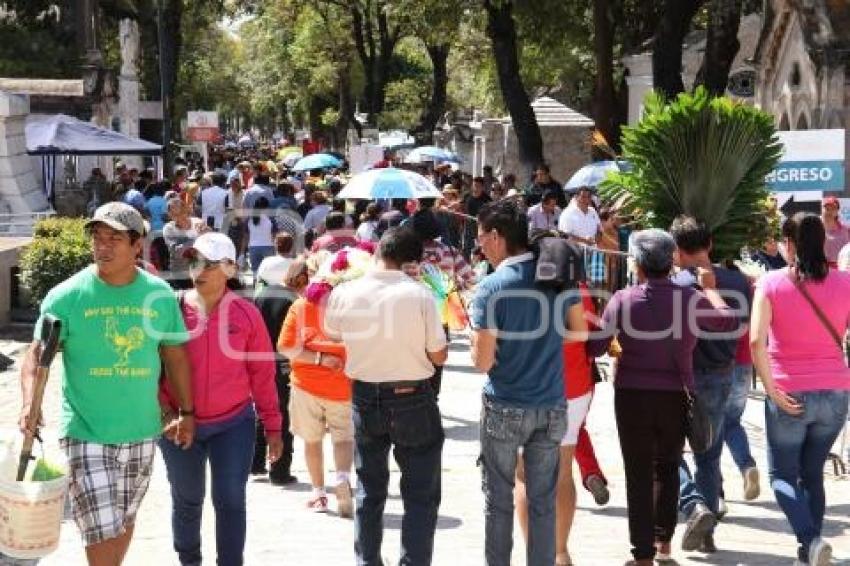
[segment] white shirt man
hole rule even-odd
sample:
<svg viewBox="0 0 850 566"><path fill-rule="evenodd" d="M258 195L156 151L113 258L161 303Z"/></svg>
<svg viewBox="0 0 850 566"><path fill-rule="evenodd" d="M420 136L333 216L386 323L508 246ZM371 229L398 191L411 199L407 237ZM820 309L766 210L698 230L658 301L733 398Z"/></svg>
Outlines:
<svg viewBox="0 0 850 566"><path fill-rule="evenodd" d="M218 231L221 231L226 212L225 202L228 194L227 190L217 184L213 185L201 191L198 198L201 212L201 217L209 226L210 218L214 219L211 227Z"/></svg>
<svg viewBox="0 0 850 566"><path fill-rule="evenodd" d="M590 245L594 245L601 222L595 209L590 206L591 200L591 192L587 189L581 189L560 216L558 224L559 231L567 234L578 242Z"/></svg>

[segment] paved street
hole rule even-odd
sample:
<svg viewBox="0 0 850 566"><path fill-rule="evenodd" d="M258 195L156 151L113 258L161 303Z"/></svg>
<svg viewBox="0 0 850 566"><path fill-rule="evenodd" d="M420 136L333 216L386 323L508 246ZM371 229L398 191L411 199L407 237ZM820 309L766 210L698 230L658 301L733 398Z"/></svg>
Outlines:
<svg viewBox="0 0 850 566"><path fill-rule="evenodd" d="M470 367L467 341L455 339L449 361L441 401L447 437L443 463L443 503L440 511L434 563L438 565L482 564L483 516L479 472L475 465L478 449L478 426L479 396L483 377ZM311 515L303 507L310 486L302 482L290 488L273 487L263 479L253 479L248 488L248 537L245 564L332 565L353 564L352 523L332 515ZM623 471L613 418L611 385L600 384L589 420L589 430L611 484L612 500L605 508L596 507L588 493L582 491L570 546L574 562L579 565L620 565L629 557ZM757 502L742 504L740 480L727 453L724 459L730 514L717 531L717 543L721 550L715 555L674 553L680 564L771 565L792 564L795 542L769 491L764 491ZM164 468L160 459L149 493L138 517L136 535L125 564L132 566L155 566L176 564L170 540L170 504ZM827 482L829 508L825 531L835 548L838 564L850 565L850 482L829 476ZM397 559L399 530L402 509L395 472L385 519L384 555L390 560ZM64 523L60 549L41 563L47 566L83 565L83 551L73 522ZM0 416L0 424L7 435L13 425L19 402L16 368L0 374L0 405L6 408ZM762 403L751 400L744 418L760 468L765 468ZM214 555L214 527L212 509L208 504L204 521L204 552L210 564ZM58 380L52 380L47 399L48 429L57 421ZM304 482L307 476L299 443L293 472ZM523 546L517 534L513 564L524 564ZM0 351L8 354L20 349L23 344L0 340Z"/></svg>

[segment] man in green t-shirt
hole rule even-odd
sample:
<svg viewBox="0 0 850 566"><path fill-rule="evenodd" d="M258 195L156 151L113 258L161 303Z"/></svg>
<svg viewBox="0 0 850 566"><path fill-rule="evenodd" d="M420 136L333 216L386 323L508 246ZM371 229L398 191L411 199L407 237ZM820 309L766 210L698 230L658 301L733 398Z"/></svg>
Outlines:
<svg viewBox="0 0 850 566"><path fill-rule="evenodd" d="M50 314L61 320L62 374L62 413L59 441L68 458L71 500L74 516L84 539L89 565L121 565L131 540L136 512L147 490L152 471L155 442L162 432L161 411L156 397L162 364L180 400L180 419L168 424L164 432L188 449L195 433L188 361L181 345L189 339L176 298L167 283L135 267L141 249L144 224L141 215L128 204L113 202L99 207L86 226L91 239L94 263L52 289L42 303L35 334L38 338L43 315ZM35 429L38 424L27 422L40 347L37 340L29 348L22 369L23 409L21 415L21 430Z"/></svg>

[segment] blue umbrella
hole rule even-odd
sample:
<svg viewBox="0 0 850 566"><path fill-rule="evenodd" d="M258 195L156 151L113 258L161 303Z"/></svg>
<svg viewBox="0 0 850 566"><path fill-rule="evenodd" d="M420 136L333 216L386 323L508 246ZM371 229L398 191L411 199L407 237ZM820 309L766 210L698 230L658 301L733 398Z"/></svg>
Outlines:
<svg viewBox="0 0 850 566"><path fill-rule="evenodd" d="M364 199L368 200L383 199L407 199L438 198L442 196L440 192L428 178L411 171L389 167L369 170L358 174L351 178L347 184L337 196L342 199Z"/></svg>
<svg viewBox="0 0 850 566"><path fill-rule="evenodd" d="M606 177L609 171L626 171L630 169L631 165L624 161L612 161L598 161L585 166L578 170L569 180L564 187L565 191L569 192L573 192L582 187L597 187Z"/></svg>
<svg viewBox="0 0 850 566"><path fill-rule="evenodd" d="M405 161L411 163L434 162L449 162L460 163L462 160L454 153L448 150L434 146L422 146L412 150L405 158Z"/></svg>
<svg viewBox="0 0 850 566"><path fill-rule="evenodd" d="M318 153L304 157L297 162L294 167L293 170L297 172L304 171L339 167L342 165L342 161L335 156L325 153Z"/></svg>

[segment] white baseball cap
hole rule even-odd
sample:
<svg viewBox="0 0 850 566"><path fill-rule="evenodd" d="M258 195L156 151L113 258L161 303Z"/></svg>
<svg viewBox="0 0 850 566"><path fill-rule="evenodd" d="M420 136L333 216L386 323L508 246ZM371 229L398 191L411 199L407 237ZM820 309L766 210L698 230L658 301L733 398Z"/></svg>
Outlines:
<svg viewBox="0 0 850 566"><path fill-rule="evenodd" d="M236 260L236 252L235 247L232 241L227 235L216 232L207 232L198 237L194 242L191 250L187 250L187 255L191 255L196 252L205 258L210 261L221 261L226 259L235 262Z"/></svg>

